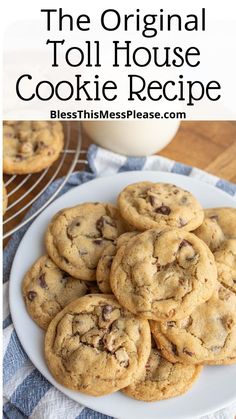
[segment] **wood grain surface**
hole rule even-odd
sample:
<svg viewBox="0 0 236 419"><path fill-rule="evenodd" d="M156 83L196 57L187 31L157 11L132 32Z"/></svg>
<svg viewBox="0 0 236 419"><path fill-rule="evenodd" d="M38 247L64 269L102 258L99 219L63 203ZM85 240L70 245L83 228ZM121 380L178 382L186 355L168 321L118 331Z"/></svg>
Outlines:
<svg viewBox="0 0 236 419"><path fill-rule="evenodd" d="M236 182L236 121L212 121L208 122L194 121L184 121L171 143L158 154L166 157L189 165L198 167L208 172L228 180L232 182ZM28 183L10 197L10 203L19 198L22 194L27 193ZM23 211L17 218L6 224L8 231L18 224L26 212ZM77 139L77 122L71 122L71 129L72 143L76 143ZM60 172L60 176L67 172L70 161L69 155L63 166L63 170ZM90 143L89 138L83 138L83 149L86 149ZM30 193L24 201L25 206L28 200L33 198L36 190ZM75 168L76 170L85 168L80 165ZM11 189L15 187L14 180L11 185ZM5 217L10 217L8 212ZM51 175L49 169L48 177ZM45 179L47 182L47 175Z"/></svg>
<svg viewBox="0 0 236 419"><path fill-rule="evenodd" d="M181 124L180 128L172 142L164 149L159 154L186 164L200 168L210 173L233 182L236 182L236 121L222 121L218 122L214 121L206 121L202 122L194 121L186 121Z"/></svg>

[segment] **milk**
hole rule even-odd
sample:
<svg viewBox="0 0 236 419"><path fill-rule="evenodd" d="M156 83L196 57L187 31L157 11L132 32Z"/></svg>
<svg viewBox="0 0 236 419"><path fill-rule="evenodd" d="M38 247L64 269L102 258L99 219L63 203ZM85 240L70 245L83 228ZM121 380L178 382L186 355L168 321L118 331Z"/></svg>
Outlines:
<svg viewBox="0 0 236 419"><path fill-rule="evenodd" d="M138 156L154 154L162 149L172 140L178 129L180 122L177 120L172 120L167 120L127 121L83 121L82 124L84 130L94 142L101 146L114 152L126 155Z"/></svg>

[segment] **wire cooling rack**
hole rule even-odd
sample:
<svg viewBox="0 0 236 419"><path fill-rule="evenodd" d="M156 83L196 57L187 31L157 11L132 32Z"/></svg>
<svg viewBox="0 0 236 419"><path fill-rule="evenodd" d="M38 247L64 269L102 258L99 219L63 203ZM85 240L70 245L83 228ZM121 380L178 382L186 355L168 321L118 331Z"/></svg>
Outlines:
<svg viewBox="0 0 236 419"><path fill-rule="evenodd" d="M55 198L66 183L72 172L76 170L81 170L81 166L87 164L86 155L87 150L82 150L82 137L81 126L79 123L76 133L76 138L72 138L71 132L72 130L70 122L64 124L65 137L64 148L58 160L50 167L36 174L20 175L4 175L4 183L6 187L8 199L8 206L3 221L3 239L7 238L32 220ZM44 192L54 180L63 177L63 179L41 207L26 218L25 215L32 205Z"/></svg>

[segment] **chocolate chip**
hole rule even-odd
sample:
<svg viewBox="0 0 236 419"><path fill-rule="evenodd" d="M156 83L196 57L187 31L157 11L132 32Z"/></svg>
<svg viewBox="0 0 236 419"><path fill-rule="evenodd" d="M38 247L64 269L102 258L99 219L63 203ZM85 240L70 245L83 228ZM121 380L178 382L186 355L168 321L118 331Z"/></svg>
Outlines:
<svg viewBox="0 0 236 419"><path fill-rule="evenodd" d="M48 286L45 280L45 273L41 274L38 278L38 281L41 288L47 289L48 287Z"/></svg>
<svg viewBox="0 0 236 419"><path fill-rule="evenodd" d="M108 217L102 216L98 221L97 219L96 226L97 230L102 234L102 231L105 225L108 225L112 227L116 227L116 225L115 221L111 219Z"/></svg>
<svg viewBox="0 0 236 419"><path fill-rule="evenodd" d="M95 239L97 240L93 240L93 243L97 245L101 245L103 243L103 239Z"/></svg>
<svg viewBox="0 0 236 419"><path fill-rule="evenodd" d="M186 204L187 200L188 202L188 197L186 196L182 196L181 201L180 199L180 203L183 205Z"/></svg>
<svg viewBox="0 0 236 419"><path fill-rule="evenodd" d="M112 256L109 261L108 259L107 266L107 268L110 269L112 265L113 260Z"/></svg>
<svg viewBox="0 0 236 419"><path fill-rule="evenodd" d="M167 327L173 327L177 324L173 321L168 321L167 323Z"/></svg>
<svg viewBox="0 0 236 419"><path fill-rule="evenodd" d="M160 272L161 270L161 266L157 261L156 266L157 272ZM166 266L165 267L166 269Z"/></svg>
<svg viewBox="0 0 236 419"><path fill-rule="evenodd" d="M174 191L173 189L173 192L175 195L179 193L179 190L175 189Z"/></svg>
<svg viewBox="0 0 236 419"><path fill-rule="evenodd" d="M64 284L66 284L69 278L69 274L63 271L62 273L62 277L60 278L60 282Z"/></svg>
<svg viewBox="0 0 236 419"><path fill-rule="evenodd" d="M23 156L20 154L16 154L15 157L14 161L15 159L15 161L19 161L23 160Z"/></svg>
<svg viewBox="0 0 236 419"><path fill-rule="evenodd" d="M70 239L72 239L78 236L79 233L78 232L76 229L77 226L78 228L81 224L81 218L77 217L76 217L69 225L67 229L67 234Z"/></svg>
<svg viewBox="0 0 236 419"><path fill-rule="evenodd" d="M192 244L187 240L183 239L180 244L179 247L180 250L182 247L188 246L192 246Z"/></svg>
<svg viewBox="0 0 236 419"><path fill-rule="evenodd" d="M156 198L152 195L151 195L147 198L149 198L149 201L152 206L155 206L156 200Z"/></svg>
<svg viewBox="0 0 236 419"><path fill-rule="evenodd" d="M186 279L184 278L179 278L179 283L180 285L184 285L186 283Z"/></svg>
<svg viewBox="0 0 236 419"><path fill-rule="evenodd" d="M196 254L192 255L194 256L188 256L186 257L186 261L191 262L196 258Z"/></svg>
<svg viewBox="0 0 236 419"><path fill-rule="evenodd" d="M38 294L34 291L29 291L27 295L28 299L31 301L33 301L37 295Z"/></svg>
<svg viewBox="0 0 236 419"><path fill-rule="evenodd" d="M99 232L102 233L102 230L104 226L104 220L103 216L99 218L96 223L96 227Z"/></svg>
<svg viewBox="0 0 236 419"><path fill-rule="evenodd" d="M155 209L155 212L158 213L165 215L169 215L171 212L171 211L170 207L163 205Z"/></svg>
<svg viewBox="0 0 236 419"><path fill-rule="evenodd" d="M224 327L227 331L231 331L234 325L234 321L232 317L230 315L226 315L222 317L222 320L221 318Z"/></svg>
<svg viewBox="0 0 236 419"><path fill-rule="evenodd" d="M34 153L38 151L37 150L39 149L39 144L37 143L36 142L33 146L33 151Z"/></svg>
<svg viewBox="0 0 236 419"><path fill-rule="evenodd" d="M211 215L209 218L213 220L219 221L218 220L218 215Z"/></svg>
<svg viewBox="0 0 236 419"><path fill-rule="evenodd" d="M177 346L171 342L171 349L174 354L174 355L178 356L178 353Z"/></svg>
<svg viewBox="0 0 236 419"><path fill-rule="evenodd" d="M121 361L120 364L122 366L126 368L129 366L129 360L123 360L125 361Z"/></svg>
<svg viewBox="0 0 236 419"><path fill-rule="evenodd" d="M185 348L183 348L183 353L184 353L192 357L193 355L194 357L194 353L190 351Z"/></svg>
<svg viewBox="0 0 236 419"><path fill-rule="evenodd" d="M45 144L46 143L41 140L37 142L38 147L43 148L43 147L47 147L47 145Z"/></svg>
<svg viewBox="0 0 236 419"><path fill-rule="evenodd" d="M113 307L111 305L107 305L103 307L102 312L102 317L104 321L106 321L110 320L110 315L113 310Z"/></svg>

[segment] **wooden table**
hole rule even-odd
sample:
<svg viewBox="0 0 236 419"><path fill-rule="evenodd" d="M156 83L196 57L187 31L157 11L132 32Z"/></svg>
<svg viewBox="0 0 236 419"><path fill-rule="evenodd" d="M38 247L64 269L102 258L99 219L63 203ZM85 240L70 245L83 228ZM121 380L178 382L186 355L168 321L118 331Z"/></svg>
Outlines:
<svg viewBox="0 0 236 419"><path fill-rule="evenodd" d="M172 142L158 154L166 157L189 165L198 167L207 171L213 174L236 183L236 121L210 122L206 122L184 121ZM77 123L72 121L72 138L76 141L77 128ZM84 138L83 144L83 148L87 148L90 142L89 138ZM8 226L11 228L16 224L17 221L9 222ZM62 170L66 173L67 167L67 163ZM25 193L24 186L19 193ZM32 199L32 194L29 194L29 199ZM14 200L18 197L16 193Z"/></svg>
<svg viewBox="0 0 236 419"><path fill-rule="evenodd" d="M186 121L181 124L180 129L171 143L158 154L192 166L195 166L215 175L226 179L232 182L236 182L236 122L232 121L214 121L210 122Z"/></svg>

